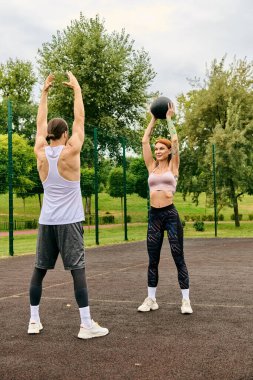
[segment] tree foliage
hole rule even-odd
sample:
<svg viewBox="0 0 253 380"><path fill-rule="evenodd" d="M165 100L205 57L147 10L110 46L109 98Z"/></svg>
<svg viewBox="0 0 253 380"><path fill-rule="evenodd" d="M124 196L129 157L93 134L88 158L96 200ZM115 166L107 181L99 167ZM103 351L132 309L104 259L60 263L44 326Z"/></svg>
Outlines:
<svg viewBox="0 0 253 380"><path fill-rule="evenodd" d="M212 172L212 145L215 144L216 152L218 201L221 205L228 204L234 208L235 218L235 224L239 227L238 200L244 193L253 194L253 176L252 171L253 155L252 151L253 135L253 64L243 60L234 60L226 69L225 56L219 63L215 59L207 73L203 84L196 80L192 83L194 88L185 95L181 95L178 99L179 105L179 112L178 119L181 144L181 156L179 188L184 194L193 193L196 202L201 191L211 194L213 189Z"/></svg>
<svg viewBox="0 0 253 380"><path fill-rule="evenodd" d="M15 133L13 136L13 191L21 196L25 196L26 194L31 192L31 190L35 184L32 179L31 173L33 169L34 161L34 155L32 147L28 143L25 138ZM8 135L0 135L0 155L1 159L0 164L0 188L2 193L6 192L8 188Z"/></svg>
<svg viewBox="0 0 253 380"><path fill-rule="evenodd" d="M114 167L110 172L108 180L108 192L110 196L123 198L124 194L123 181L123 169L120 167ZM134 193L135 189L135 176L132 174L128 172L127 174L126 183L126 194L130 194Z"/></svg>
<svg viewBox="0 0 253 380"><path fill-rule="evenodd" d="M86 198L91 197L94 192L94 169L90 168L92 169L86 167L81 169L81 177L80 184L82 195L83 196Z"/></svg>
<svg viewBox="0 0 253 380"><path fill-rule="evenodd" d="M7 123L8 115L7 104L8 98L12 103L12 113L13 131L24 136L28 139L33 139L35 132L35 124L37 107L32 100L32 93L33 87L36 82L36 78L31 63L27 61L9 59L6 64L0 64L0 133L7 133Z"/></svg>
<svg viewBox="0 0 253 380"><path fill-rule="evenodd" d="M148 55L143 49L136 51L133 42L125 31L108 33L105 28L104 23L99 18L89 19L80 14L80 19L72 21L70 26L53 36L51 42L45 43L39 51L39 58L40 72L43 78L50 72L56 73L56 83L51 92L50 107L50 114L61 116L71 123L73 116L72 94L62 86L61 82L65 79L63 75L67 70L71 70L77 77L82 88L86 111L86 134L92 139L94 126L98 128L99 147L103 153L107 151L112 156L117 155L120 150L120 137L126 137L129 145L134 149L139 142L136 138L143 115L149 96L148 87L155 75Z"/></svg>
<svg viewBox="0 0 253 380"><path fill-rule="evenodd" d="M141 158L135 158L130 161L129 167L129 171L135 178L135 193L139 195L141 197L146 199L148 196L148 181L147 183L148 177L148 172L143 159Z"/></svg>

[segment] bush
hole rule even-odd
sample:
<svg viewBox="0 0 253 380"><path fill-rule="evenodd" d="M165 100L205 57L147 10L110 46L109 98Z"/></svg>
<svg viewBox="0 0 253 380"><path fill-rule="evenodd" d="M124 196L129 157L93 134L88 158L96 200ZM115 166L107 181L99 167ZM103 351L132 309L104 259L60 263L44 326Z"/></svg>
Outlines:
<svg viewBox="0 0 253 380"><path fill-rule="evenodd" d="M196 221L193 225L196 231L204 231L205 229L204 222L202 221Z"/></svg>
<svg viewBox="0 0 253 380"><path fill-rule="evenodd" d="M115 223L115 219L114 215L106 215L100 218L101 225L102 224L113 224Z"/></svg>
<svg viewBox="0 0 253 380"><path fill-rule="evenodd" d="M187 223L190 219L190 216L188 215L184 215L184 219Z"/></svg>
<svg viewBox="0 0 253 380"><path fill-rule="evenodd" d="M105 215L101 217L99 217L99 224L113 224L115 223L115 219L114 215ZM95 225L95 214L86 214L86 217L84 223L86 225Z"/></svg>
<svg viewBox="0 0 253 380"><path fill-rule="evenodd" d="M37 220L27 220L29 221L25 221L24 229L37 229L38 225L38 224Z"/></svg>
<svg viewBox="0 0 253 380"><path fill-rule="evenodd" d="M201 220L201 216L199 215L192 214L190 217L190 220L194 222L195 221L200 221Z"/></svg>
<svg viewBox="0 0 253 380"><path fill-rule="evenodd" d="M127 223L131 223L131 216L129 215L127 215Z"/></svg>
<svg viewBox="0 0 253 380"><path fill-rule="evenodd" d="M185 220L182 220L181 223L183 228L184 228L186 224Z"/></svg>
<svg viewBox="0 0 253 380"><path fill-rule="evenodd" d="M249 214L249 216L248 216L250 221L252 221L253 219L253 214Z"/></svg>
<svg viewBox="0 0 253 380"><path fill-rule="evenodd" d="M223 214L219 214L218 217L219 222L220 221L224 221L224 215Z"/></svg>
<svg viewBox="0 0 253 380"><path fill-rule="evenodd" d="M235 220L235 217L234 212L231 216L231 220ZM240 214L239 215L239 220L241 221L242 220L242 216L244 215Z"/></svg>

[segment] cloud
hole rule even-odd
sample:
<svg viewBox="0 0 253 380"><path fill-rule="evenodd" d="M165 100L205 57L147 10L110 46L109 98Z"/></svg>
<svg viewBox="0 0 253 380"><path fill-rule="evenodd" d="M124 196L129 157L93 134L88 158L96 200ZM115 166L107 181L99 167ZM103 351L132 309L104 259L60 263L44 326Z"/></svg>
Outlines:
<svg viewBox="0 0 253 380"><path fill-rule="evenodd" d="M9 57L30 60L34 62L38 50L44 42L48 42L57 31L65 29L74 19L78 19L81 11L88 18L93 18L98 14L105 22L105 26L108 32L119 31L124 28L133 40L136 49L143 47L150 55L152 64L157 74L151 88L162 92L173 98L177 94L190 88L186 77L204 76L206 68L214 58L221 59L226 53L230 62L235 55L239 58L247 58L252 61L253 53L251 40L253 33L253 24L251 18L253 11L253 2L249 0L182 0L130 0L126 1L120 0L54 0L21 0L0 1L0 62L6 61Z"/></svg>

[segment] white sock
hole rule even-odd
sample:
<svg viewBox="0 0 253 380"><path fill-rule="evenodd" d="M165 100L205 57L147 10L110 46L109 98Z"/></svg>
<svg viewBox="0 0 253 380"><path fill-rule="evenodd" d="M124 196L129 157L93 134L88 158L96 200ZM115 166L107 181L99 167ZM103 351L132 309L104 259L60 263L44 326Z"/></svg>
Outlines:
<svg viewBox="0 0 253 380"><path fill-rule="evenodd" d="M80 315L81 321L81 325L87 328L91 328L92 326L92 322L90 314L90 308L88 305L87 307L79 308Z"/></svg>
<svg viewBox="0 0 253 380"><path fill-rule="evenodd" d="M189 289L181 289L183 299L189 300Z"/></svg>
<svg viewBox="0 0 253 380"><path fill-rule="evenodd" d="M38 323L40 322L39 311L39 305L34 306L30 305L30 321Z"/></svg>
<svg viewBox="0 0 253 380"><path fill-rule="evenodd" d="M155 298L156 300L156 293L157 287L148 287L148 297L154 300Z"/></svg>

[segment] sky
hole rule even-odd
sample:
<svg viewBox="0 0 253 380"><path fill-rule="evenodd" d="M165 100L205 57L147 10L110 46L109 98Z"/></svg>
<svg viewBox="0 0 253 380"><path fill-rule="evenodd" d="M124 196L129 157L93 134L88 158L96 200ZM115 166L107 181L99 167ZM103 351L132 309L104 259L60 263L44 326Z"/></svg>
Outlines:
<svg viewBox="0 0 253 380"><path fill-rule="evenodd" d="M188 79L198 78L203 79L207 69L214 59L220 60L225 54L227 64L231 63L235 57L241 59L253 60L253 0L247 0L117 0L0 0L0 63L5 63L9 58L27 60L32 62L36 68L36 56L43 43L50 42L57 30L62 31L75 19L79 19L81 11L85 17L93 18L97 15L102 19L108 32L125 30L135 42L133 47L137 50L142 48L149 53L152 66L157 74L150 87L151 91L158 91L174 101L180 93L185 93L191 89Z"/></svg>

